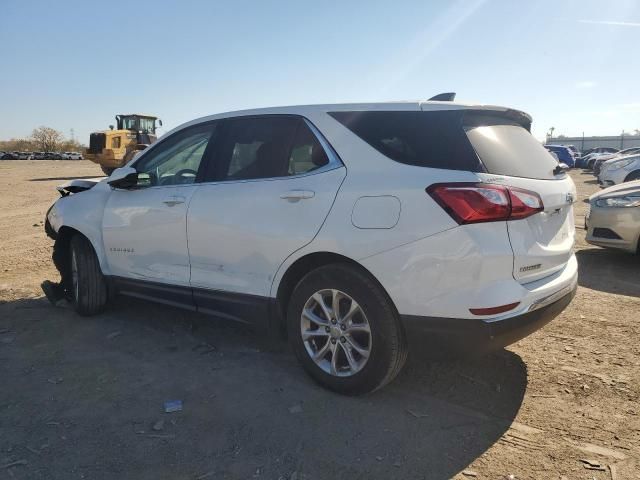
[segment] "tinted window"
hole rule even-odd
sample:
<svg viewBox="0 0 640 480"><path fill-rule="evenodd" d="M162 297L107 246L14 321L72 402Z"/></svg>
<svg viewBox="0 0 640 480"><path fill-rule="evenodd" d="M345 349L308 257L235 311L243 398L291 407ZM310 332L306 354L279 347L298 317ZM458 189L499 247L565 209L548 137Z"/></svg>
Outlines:
<svg viewBox="0 0 640 480"><path fill-rule="evenodd" d="M288 160L288 175L295 175L309 172L328 164L329 160L326 153L316 137L304 121L300 121L298 127Z"/></svg>
<svg viewBox="0 0 640 480"><path fill-rule="evenodd" d="M457 170L482 171L482 167L477 156L465 136L462 127L463 111L412 112L369 111L365 112L334 112L329 114L378 151L395 161L406 164L426 167Z"/></svg>
<svg viewBox="0 0 640 480"><path fill-rule="evenodd" d="M555 158L518 123L505 116L493 113L464 110L423 112L335 112L330 114L357 135L386 156L401 163L426 167L477 172L485 172L502 175L532 178L554 179L553 171L557 165Z"/></svg>
<svg viewBox="0 0 640 480"><path fill-rule="evenodd" d="M498 116L481 115L469 114L465 119L465 129L469 140L489 173L509 176L542 179L554 179L554 170L557 166L557 160L522 126ZM567 154L566 149L555 149L558 155Z"/></svg>
<svg viewBox="0 0 640 480"><path fill-rule="evenodd" d="M236 118L229 121L224 140L216 160L218 167L218 172L216 176L218 180L239 180L278 177L287 176L290 163L290 156L297 130L301 122L299 118L280 116L266 116L262 117Z"/></svg>
<svg viewBox="0 0 640 480"><path fill-rule="evenodd" d="M164 140L141 158L134 166L139 173L139 184L143 186L174 185L194 183L207 146L216 129L216 123L211 123L188 128L176 133Z"/></svg>

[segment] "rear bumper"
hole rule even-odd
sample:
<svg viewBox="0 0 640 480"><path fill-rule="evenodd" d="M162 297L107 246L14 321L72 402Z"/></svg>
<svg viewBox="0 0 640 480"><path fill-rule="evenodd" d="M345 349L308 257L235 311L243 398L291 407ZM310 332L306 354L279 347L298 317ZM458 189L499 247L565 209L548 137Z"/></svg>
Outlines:
<svg viewBox="0 0 640 480"><path fill-rule="evenodd" d="M529 335L544 326L561 313L569 304L575 295L578 283L574 283L561 297L537 309L511 317L496 320L429 317L406 315L400 315L409 344L410 351L423 351L427 349L433 349L436 354L444 350L465 355L470 354L482 354L505 347Z"/></svg>

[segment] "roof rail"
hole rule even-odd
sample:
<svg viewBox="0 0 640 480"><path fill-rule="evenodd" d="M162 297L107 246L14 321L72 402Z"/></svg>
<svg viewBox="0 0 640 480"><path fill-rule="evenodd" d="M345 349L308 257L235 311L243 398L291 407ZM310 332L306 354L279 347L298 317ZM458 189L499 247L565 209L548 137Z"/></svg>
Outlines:
<svg viewBox="0 0 640 480"><path fill-rule="evenodd" d="M428 101L454 101L456 94L455 92L449 92L445 93L441 93L434 96L428 99Z"/></svg>

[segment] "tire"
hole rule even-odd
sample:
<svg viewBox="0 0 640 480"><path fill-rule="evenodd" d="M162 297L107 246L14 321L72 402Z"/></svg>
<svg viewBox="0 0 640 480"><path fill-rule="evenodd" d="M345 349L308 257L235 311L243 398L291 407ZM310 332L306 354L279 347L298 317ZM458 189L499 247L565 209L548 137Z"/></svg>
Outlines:
<svg viewBox="0 0 640 480"><path fill-rule="evenodd" d="M290 299L287 310L288 337L295 354L308 374L321 385L333 391L347 395L360 395L375 391L393 380L403 367L407 357L406 339L394 306L382 288L364 272L350 265L336 263L317 268L306 275L297 285ZM324 309L316 299L320 299L326 307L332 306L335 291L338 299L338 320L327 320L327 315L332 316L334 309ZM358 308L349 321L347 312L354 309L354 301ZM314 321L307 315L302 316L304 311L313 313ZM311 358L311 354L318 354L318 362ZM307 332L307 341L303 340L303 330ZM340 319L345 319L342 330ZM359 354L366 351L366 356Z"/></svg>
<svg viewBox="0 0 640 480"><path fill-rule="evenodd" d="M640 180L640 170L637 170L632 172L625 178L624 182L627 182L636 180Z"/></svg>
<svg viewBox="0 0 640 480"><path fill-rule="evenodd" d="M111 174L115 169L116 168L104 167L106 166L101 166L102 171L106 174L104 175L110 176Z"/></svg>
<svg viewBox="0 0 640 480"><path fill-rule="evenodd" d="M94 250L87 238L81 235L75 235L70 242L69 270L70 276L71 303L78 314L85 316L97 314L103 310L107 302L107 286Z"/></svg>

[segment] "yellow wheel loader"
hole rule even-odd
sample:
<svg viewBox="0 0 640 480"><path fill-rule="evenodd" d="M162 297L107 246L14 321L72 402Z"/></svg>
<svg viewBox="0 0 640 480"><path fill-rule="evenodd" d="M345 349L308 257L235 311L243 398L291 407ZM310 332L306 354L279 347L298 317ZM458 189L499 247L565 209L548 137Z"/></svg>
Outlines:
<svg viewBox="0 0 640 480"><path fill-rule="evenodd" d="M113 170L124 165L136 155L139 151L143 150L156 141L156 128L162 125L162 121L155 116L138 114L120 114L115 116L117 128L111 125L109 130L91 133L89 146L84 157L99 164L106 175L110 175Z"/></svg>

